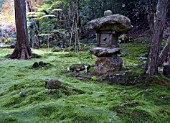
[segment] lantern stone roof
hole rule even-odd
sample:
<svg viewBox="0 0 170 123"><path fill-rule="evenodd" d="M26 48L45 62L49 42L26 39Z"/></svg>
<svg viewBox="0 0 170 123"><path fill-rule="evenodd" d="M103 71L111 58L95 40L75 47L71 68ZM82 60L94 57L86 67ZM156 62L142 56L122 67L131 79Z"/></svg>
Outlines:
<svg viewBox="0 0 170 123"><path fill-rule="evenodd" d="M113 30L119 33L125 33L129 31L132 27L130 19L128 17L118 14L112 14L114 15L109 15L104 17L95 19L87 23L87 29L94 30Z"/></svg>

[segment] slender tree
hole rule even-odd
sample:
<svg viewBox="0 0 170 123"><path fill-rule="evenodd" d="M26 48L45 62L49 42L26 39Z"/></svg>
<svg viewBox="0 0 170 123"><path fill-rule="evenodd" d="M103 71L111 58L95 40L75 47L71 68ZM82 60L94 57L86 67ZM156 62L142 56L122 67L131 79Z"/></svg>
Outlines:
<svg viewBox="0 0 170 123"><path fill-rule="evenodd" d="M14 51L13 52L10 56L9 54L9 58L16 59L30 59L32 55L31 50L29 46L28 32L27 28L26 13L26 4L25 0L14 0L15 12L15 20L17 36L17 39Z"/></svg>
<svg viewBox="0 0 170 123"><path fill-rule="evenodd" d="M160 46L162 40L164 27L165 25L167 10L168 0L158 0L157 6L156 9L156 13L154 14L154 18L153 29L150 31L153 31L151 36L152 36L150 48L149 54L149 58L146 74L147 74L147 78L157 74L158 72L158 67L159 63L158 62L159 60Z"/></svg>

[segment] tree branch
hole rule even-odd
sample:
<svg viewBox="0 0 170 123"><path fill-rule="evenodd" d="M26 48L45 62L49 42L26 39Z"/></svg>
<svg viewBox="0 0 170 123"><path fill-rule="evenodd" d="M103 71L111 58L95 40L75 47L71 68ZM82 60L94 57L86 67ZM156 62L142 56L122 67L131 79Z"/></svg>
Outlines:
<svg viewBox="0 0 170 123"><path fill-rule="evenodd" d="M159 55L158 64L159 66L162 65L164 61L165 61L168 56L169 50L170 52L170 36L169 36L166 42L166 44L163 49Z"/></svg>

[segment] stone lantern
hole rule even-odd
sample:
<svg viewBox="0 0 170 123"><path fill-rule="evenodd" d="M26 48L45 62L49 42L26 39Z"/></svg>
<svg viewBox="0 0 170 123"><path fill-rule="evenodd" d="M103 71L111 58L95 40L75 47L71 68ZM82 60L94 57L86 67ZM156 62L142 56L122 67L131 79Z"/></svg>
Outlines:
<svg viewBox="0 0 170 123"><path fill-rule="evenodd" d="M87 27L88 29L96 31L97 45L91 49L90 48L90 52L96 56L96 60L94 68L96 73L103 74L109 72L113 72L121 70L123 62L123 60L116 54L119 54L121 49L119 48L118 41L118 36L119 38L120 34L127 33L132 27L130 19L122 15L116 14L111 14L113 13L109 10L108 10L104 12L105 17L95 19L89 22L88 21Z"/></svg>

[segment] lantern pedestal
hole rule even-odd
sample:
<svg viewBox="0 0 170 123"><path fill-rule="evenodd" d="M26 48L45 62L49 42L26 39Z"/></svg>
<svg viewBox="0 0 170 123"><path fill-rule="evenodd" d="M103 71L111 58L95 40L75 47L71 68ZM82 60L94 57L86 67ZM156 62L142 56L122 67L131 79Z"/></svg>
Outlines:
<svg viewBox="0 0 170 123"><path fill-rule="evenodd" d="M123 62L123 60L118 56L116 55L120 53L120 48L105 48L99 47L95 47L91 49L90 50L91 54L94 54L96 57L96 59L94 67L95 72L99 74L103 74L108 72L112 72L121 70Z"/></svg>

